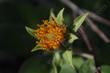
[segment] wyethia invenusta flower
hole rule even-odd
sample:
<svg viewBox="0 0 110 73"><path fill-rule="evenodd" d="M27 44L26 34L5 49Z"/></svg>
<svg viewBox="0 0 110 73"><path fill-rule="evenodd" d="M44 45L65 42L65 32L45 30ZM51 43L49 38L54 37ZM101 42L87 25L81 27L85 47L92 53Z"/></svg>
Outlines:
<svg viewBox="0 0 110 73"><path fill-rule="evenodd" d="M64 25L58 25L54 19L50 19L52 20L47 21L49 20L45 20L44 19L43 24L39 25L38 24L39 28L35 30L35 35L38 39L38 41L36 42L38 46L40 46L45 50L54 50L59 48L65 37L66 30L66 26Z"/></svg>
<svg viewBox="0 0 110 73"><path fill-rule="evenodd" d="M61 9L57 15L56 17L53 12L50 13L50 17L49 20L44 20L42 24L38 24L37 26L39 27L36 29L32 29L28 27L26 27L27 32L34 37L37 38L35 49L34 47L32 50L33 51L39 50L39 49L48 51L55 50L63 47L61 46L65 39L66 41L67 39L65 46L74 42L75 39L76 41L77 37L73 32L77 32L78 29L84 21L88 14L88 13L81 15L75 19L73 25L72 23L73 27L72 25L73 28L69 27L68 26L63 23L64 22L63 13L64 9L65 8ZM68 29L69 29L73 30L72 31L72 32L69 31ZM67 27L69 28L67 29L67 28ZM66 34L66 38L65 36Z"/></svg>

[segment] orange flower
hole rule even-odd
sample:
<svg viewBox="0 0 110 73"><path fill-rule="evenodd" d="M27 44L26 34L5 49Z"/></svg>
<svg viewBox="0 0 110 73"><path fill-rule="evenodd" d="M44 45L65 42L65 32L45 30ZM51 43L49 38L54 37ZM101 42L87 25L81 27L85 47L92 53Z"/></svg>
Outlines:
<svg viewBox="0 0 110 73"><path fill-rule="evenodd" d="M43 21L43 24L39 25L38 24L39 28L35 30L35 35L38 39L40 41L37 41L38 46L40 46L45 50L54 50L59 48L64 39L66 31L66 26L64 25L59 25L54 21L56 20L51 19L50 21L46 20Z"/></svg>

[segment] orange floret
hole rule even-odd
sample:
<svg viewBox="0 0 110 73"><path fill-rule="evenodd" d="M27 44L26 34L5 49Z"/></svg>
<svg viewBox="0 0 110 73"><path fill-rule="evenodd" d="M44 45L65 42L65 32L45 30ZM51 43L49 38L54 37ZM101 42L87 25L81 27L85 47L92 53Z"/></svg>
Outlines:
<svg viewBox="0 0 110 73"><path fill-rule="evenodd" d="M37 41L37 45L40 46L45 50L54 50L59 48L64 39L66 31L66 26L64 25L59 25L55 22L56 21L51 19L50 21L46 20L43 21L43 24L39 25L39 27L40 28L36 29L35 34L39 41Z"/></svg>

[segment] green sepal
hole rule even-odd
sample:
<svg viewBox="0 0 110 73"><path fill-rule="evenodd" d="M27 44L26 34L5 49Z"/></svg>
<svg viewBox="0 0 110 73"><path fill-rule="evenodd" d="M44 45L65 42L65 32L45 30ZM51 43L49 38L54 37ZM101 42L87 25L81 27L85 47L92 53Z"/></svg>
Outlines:
<svg viewBox="0 0 110 73"><path fill-rule="evenodd" d="M34 35L35 30L31 28L26 26L25 28L28 33L35 38L36 38L35 33Z"/></svg>
<svg viewBox="0 0 110 73"><path fill-rule="evenodd" d="M62 25L63 25L64 18L63 17L64 8L60 10L56 18L56 20L57 24Z"/></svg>
<svg viewBox="0 0 110 73"><path fill-rule="evenodd" d="M73 43L74 41L78 39L78 38L75 34L71 33L69 33L69 37L68 41L69 43Z"/></svg>
<svg viewBox="0 0 110 73"><path fill-rule="evenodd" d="M50 11L50 15L49 20L53 19L54 18L55 19L56 18L54 13L52 8Z"/></svg>
<svg viewBox="0 0 110 73"><path fill-rule="evenodd" d="M30 51L32 52L42 49L42 47L37 45Z"/></svg>
<svg viewBox="0 0 110 73"><path fill-rule="evenodd" d="M86 14L83 14L79 16L74 20L73 25L74 27L73 29L76 33L77 31L80 27L88 15L88 13L84 13Z"/></svg>

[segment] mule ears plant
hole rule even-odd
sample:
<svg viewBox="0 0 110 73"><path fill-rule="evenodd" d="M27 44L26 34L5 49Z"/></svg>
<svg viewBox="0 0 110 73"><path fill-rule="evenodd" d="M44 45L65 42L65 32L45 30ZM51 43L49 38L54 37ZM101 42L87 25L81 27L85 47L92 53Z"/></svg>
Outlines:
<svg viewBox="0 0 110 73"><path fill-rule="evenodd" d="M88 15L88 13L85 13L79 16L74 20L72 25L74 26L70 28L69 26L64 23L64 19L63 15L64 11L64 8L59 11L59 12L55 17L55 15L53 11L50 11L50 15L48 20L44 21L43 26L42 23L38 29L37 31L37 29L33 29L29 27L26 27L27 32L31 35L36 39L38 39L41 43L42 39L41 41L42 38L37 37L35 33L39 30L39 29L43 29L44 32L46 28L47 29L48 25L50 27L52 26L53 27L53 26L59 29L57 30L54 28L50 28L49 29L49 30L53 29L55 33L61 30L65 33L59 32L60 33L58 34L53 34L53 31L51 34L46 33L46 37L44 34L43 36L47 38L46 41L50 41L53 43L46 43L46 45L45 45L45 41L43 44L44 44L43 46L39 46L36 42L36 44L35 48L32 49L32 52L39 50L39 49L44 51L47 52L51 52L53 55L52 64L51 62L52 67L49 73L95 73L96 69L95 71L94 60L95 59L89 59L87 58L86 60L79 56L77 57L74 56L74 48L70 46L65 48L67 49L65 50L63 50L62 43L65 47L65 45L74 43L75 40L79 38L73 33L67 30L71 29L73 32L77 32L80 27L83 23ZM58 42L58 46L57 49L55 45L53 45L53 44L57 43L52 41L56 41L55 36L56 38L57 36L62 38L64 40L68 40L66 42L66 44L62 42L62 40L57 41ZM102 68L102 73L106 73L106 72L108 69L109 68L104 66L100 68ZM45 33L40 31L38 32L40 35L40 32L45 34ZM59 35L60 34L62 34L63 38ZM52 44L51 48L49 48L50 46L50 44ZM48 48L45 49L45 46L47 46ZM46 26L44 26L45 23ZM44 42L45 40L43 39ZM59 39L58 37L57 39ZM59 46L60 44L60 48ZM43 71L42 73L44 73ZM67 36L64 36L65 35Z"/></svg>

